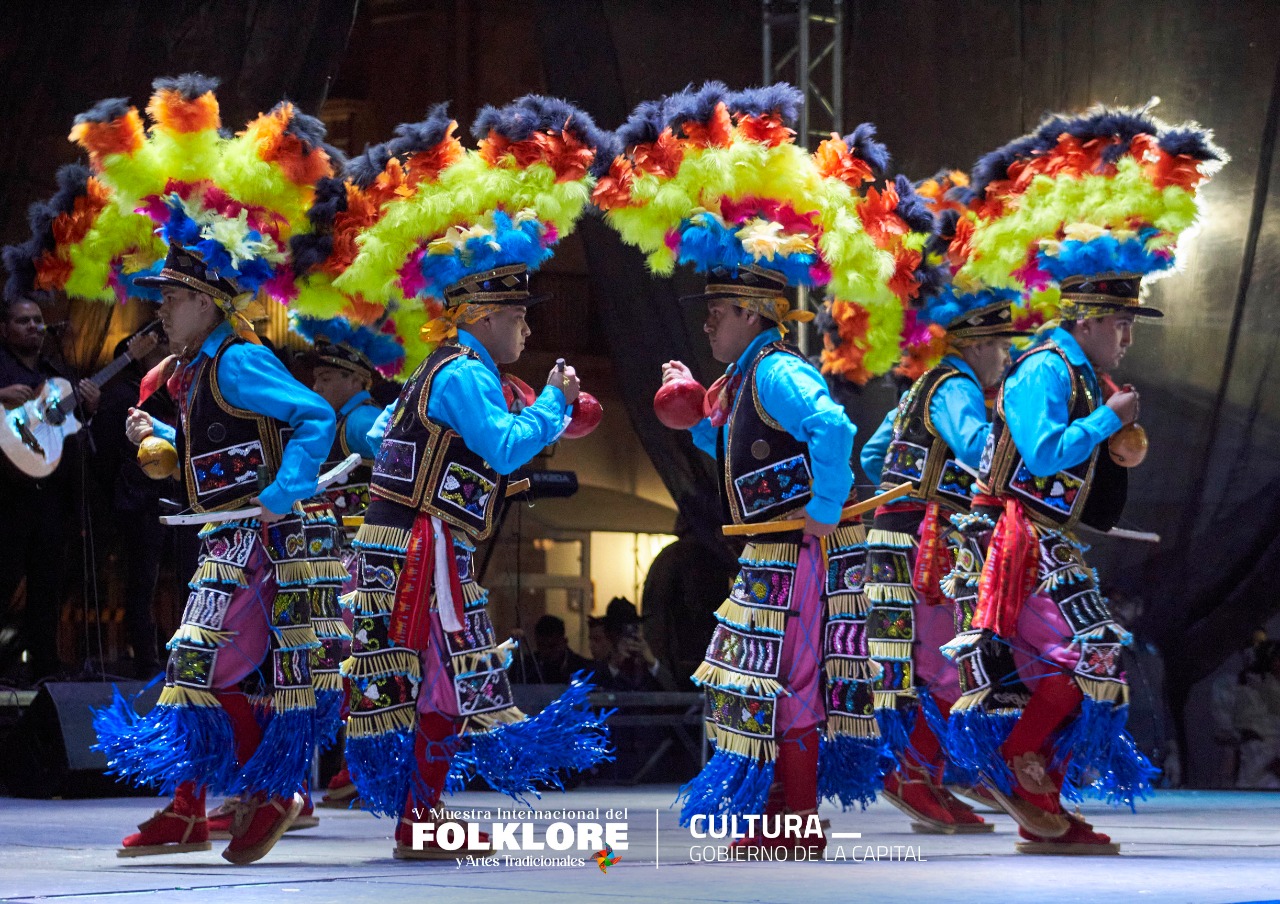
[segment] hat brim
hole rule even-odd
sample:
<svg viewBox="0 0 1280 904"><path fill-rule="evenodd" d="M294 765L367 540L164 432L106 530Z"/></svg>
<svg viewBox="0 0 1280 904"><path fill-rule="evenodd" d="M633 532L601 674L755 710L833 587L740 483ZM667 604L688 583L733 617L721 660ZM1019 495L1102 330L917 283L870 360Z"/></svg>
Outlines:
<svg viewBox="0 0 1280 904"><path fill-rule="evenodd" d="M1141 306L1132 304L1099 302L1095 301L1087 301L1076 303L1082 306L1107 311L1106 317L1114 314L1127 313L1136 317L1155 318L1164 318L1164 311L1143 305ZM1064 299L1069 299L1069 296L1064 296Z"/></svg>
<svg viewBox="0 0 1280 904"><path fill-rule="evenodd" d="M207 292L188 282L164 275L141 276L134 280L134 284L142 287L160 289L167 287L189 289L206 295L218 303L221 299L212 292ZM161 304L164 299L146 299L154 304Z"/></svg>
<svg viewBox="0 0 1280 904"><path fill-rule="evenodd" d="M520 306L529 308L554 298L554 293L540 293L524 299L504 299L488 301L484 300L464 300L450 307L459 306L463 304L490 305L503 307Z"/></svg>

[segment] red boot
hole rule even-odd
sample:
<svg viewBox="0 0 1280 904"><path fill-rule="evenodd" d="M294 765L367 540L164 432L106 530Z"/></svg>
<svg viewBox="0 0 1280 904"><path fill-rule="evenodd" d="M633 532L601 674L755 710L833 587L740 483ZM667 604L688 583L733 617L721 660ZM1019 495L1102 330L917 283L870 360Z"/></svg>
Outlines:
<svg viewBox="0 0 1280 904"><path fill-rule="evenodd" d="M920 714L915 721L910 738L911 753L905 754L897 770L885 777L884 798L911 818L913 831L924 834L972 834L992 832L995 827L975 814L972 809L954 797L938 780L944 759L941 745L925 718ZM906 762L908 758L917 759L921 762Z"/></svg>
<svg viewBox="0 0 1280 904"><path fill-rule="evenodd" d="M775 767L775 783L771 788L765 811L766 822L758 834L736 840L731 846L738 848L763 848L775 851L786 850L792 859L801 851L805 859L820 860L827 843L825 833L826 823L816 820L818 809L817 789L819 733L816 728L788 730L778 744L778 757ZM781 789L781 809L778 808L777 788Z"/></svg>
<svg viewBox="0 0 1280 904"><path fill-rule="evenodd" d="M340 808L344 809L358 807L359 801L358 789L352 780L347 766L344 764L337 774L331 779L327 786L326 791L319 806L330 808Z"/></svg>
<svg viewBox="0 0 1280 904"><path fill-rule="evenodd" d="M317 827L321 821L314 813L315 807L313 803L308 783L304 788L302 795L304 799L304 804L302 809L287 831L292 832Z"/></svg>
<svg viewBox="0 0 1280 904"><path fill-rule="evenodd" d="M232 836L231 831L233 821L237 812L242 805L242 799L234 794L226 797L220 805L208 814L209 839L214 840L230 840Z"/></svg>
<svg viewBox="0 0 1280 904"><path fill-rule="evenodd" d="M455 735L454 721L438 713L420 714L414 750L418 776L428 790L429 798L420 802L411 791L407 798L395 835L394 858L404 860L441 860L470 855L483 856L493 852L488 834L471 830L466 822L449 816L438 805L448 774L451 756L451 744ZM438 843L440 828L447 824L460 826L465 841L460 847L446 850ZM430 841L419 848L413 846L413 827L415 823L433 824L437 828Z"/></svg>
<svg viewBox="0 0 1280 904"><path fill-rule="evenodd" d="M1057 838L1046 838L1035 835L1020 827L1019 834L1024 840L1016 843L1016 849L1019 853L1049 855L1118 855L1120 851L1119 845L1111 841L1110 837L1094 830L1092 826L1080 816L1075 814L1066 814L1070 824L1066 833Z"/></svg>
<svg viewBox="0 0 1280 904"><path fill-rule="evenodd" d="M1001 749L1014 778L1013 793L1005 793L995 786L987 788L1005 811L1029 834L1040 839L1060 839L1072 831L1072 823L1060 806L1061 775L1050 770L1051 740L1054 734L1078 708L1082 695L1068 675L1054 674L1040 679L1021 716Z"/></svg>
<svg viewBox="0 0 1280 904"><path fill-rule="evenodd" d="M206 851L211 850L205 808L205 792L202 787L197 793L194 783L186 782L179 785L171 802L138 827L140 831L126 837L117 851L117 857L133 857L185 852Z"/></svg>
<svg viewBox="0 0 1280 904"><path fill-rule="evenodd" d="M260 793L238 803L231 827L231 842L221 855L232 864L242 865L254 862L264 857L287 830L303 808L304 800L301 794L295 794L290 797L269 797Z"/></svg>

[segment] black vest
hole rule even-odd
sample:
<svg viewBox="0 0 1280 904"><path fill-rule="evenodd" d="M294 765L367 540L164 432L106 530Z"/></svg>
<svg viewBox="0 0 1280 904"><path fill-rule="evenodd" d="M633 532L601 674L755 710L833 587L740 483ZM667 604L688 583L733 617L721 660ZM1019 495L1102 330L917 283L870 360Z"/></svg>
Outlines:
<svg viewBox="0 0 1280 904"><path fill-rule="evenodd" d="M893 428L893 438L887 450L882 476L881 491L889 490L903 482L911 482L914 496L928 502L940 502L954 509L968 510L977 481L977 473L966 468L956 459L954 452L941 437L931 422L930 407L936 389L949 379L971 379L962 370L950 364L942 363L921 375L900 401Z"/></svg>
<svg viewBox="0 0 1280 904"><path fill-rule="evenodd" d="M761 362L768 354L781 353L803 358L793 346L780 342L765 344L747 368L726 424L719 456L719 467L723 477L722 493L723 515L726 523L743 524L759 523L786 518L801 510L811 498L812 470L807 445L791 435L767 415L757 395L755 376Z"/></svg>
<svg viewBox="0 0 1280 904"><path fill-rule="evenodd" d="M455 431L427 417L432 381L445 365L463 356L481 360L473 350L451 343L439 346L417 369L402 391L373 465L371 485L373 497L386 499L435 516L481 541L493 531L495 515L506 491L507 477L499 474L467 446Z"/></svg>
<svg viewBox="0 0 1280 904"><path fill-rule="evenodd" d="M282 448L281 423L254 412L230 406L220 390L217 373L221 358L227 349L245 340L229 335L212 357L204 359L192 380L190 401L182 415L182 429L178 431L177 451L184 468L183 478L190 508L196 513L242 507L273 481L279 467Z"/></svg>
<svg viewBox="0 0 1280 904"><path fill-rule="evenodd" d="M362 515L368 508L373 460L362 458L361 464L352 471L344 483L330 487L323 493L334 506L338 516L349 516ZM338 418L335 439L327 459L321 469L323 473L337 466L351 454L346 437L346 425L351 414L359 408L368 406L376 407L372 400L366 400L346 414Z"/></svg>
<svg viewBox="0 0 1280 904"><path fill-rule="evenodd" d="M1048 477L1037 477L1030 472L1009 433L1004 414L1004 388L1002 384L996 403L991 433L980 464L980 490L995 496L1009 496L1022 503L1031 518L1039 524L1055 529L1070 530L1081 521L1102 531L1114 526L1123 508L1127 493L1127 472L1100 451L1104 444L1098 444L1085 461ZM1084 371L1073 366L1059 346L1049 342L1027 353L1015 367L1036 354L1058 354L1068 367L1072 386L1069 408L1071 422L1086 417L1096 410L1100 401L1086 379Z"/></svg>

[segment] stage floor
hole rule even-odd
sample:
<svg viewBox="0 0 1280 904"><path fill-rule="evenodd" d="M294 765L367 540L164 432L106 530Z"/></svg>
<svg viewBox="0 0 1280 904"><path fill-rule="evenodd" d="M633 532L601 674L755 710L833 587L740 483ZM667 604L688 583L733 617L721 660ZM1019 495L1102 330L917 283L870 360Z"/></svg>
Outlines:
<svg viewBox="0 0 1280 904"><path fill-rule="evenodd" d="M119 839L154 810L153 802L142 798L77 801L0 800L0 900L14 901L110 899L117 902L278 902L296 894L298 902L493 902L509 892L516 902L597 900L628 901L770 902L872 900L878 902L1102 902L1256 902L1280 900L1280 792L1163 792L1135 814L1086 806L1085 815L1123 844L1121 857L1037 857L1014 854L1015 828L1007 817L994 815L995 834L957 837L912 834L905 816L882 802L861 813L823 809L835 832L861 832L860 840L831 840L828 857L840 846L847 860L812 863L692 863L690 849L721 842L696 840L676 823L672 786L649 786L641 789L587 788L542 798L538 809L600 810L625 808L629 847L603 875L589 853L571 852L586 863L572 866L477 866L445 862L402 862L391 859L391 821L356 811L319 810L320 826L286 835L266 859L248 867L233 867L220 858L221 841L210 852L120 860L113 854ZM495 794L467 793L450 798L449 806L495 813L512 805ZM541 819L535 837L553 820Z"/></svg>

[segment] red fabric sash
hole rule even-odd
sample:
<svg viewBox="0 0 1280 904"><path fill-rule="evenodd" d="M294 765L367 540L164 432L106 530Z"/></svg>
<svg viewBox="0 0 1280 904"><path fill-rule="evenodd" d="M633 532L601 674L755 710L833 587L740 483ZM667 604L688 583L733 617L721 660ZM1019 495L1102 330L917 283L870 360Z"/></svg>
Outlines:
<svg viewBox="0 0 1280 904"><path fill-rule="evenodd" d="M431 628L431 604L435 579L435 553L433 532L430 515L421 512L415 520L411 532L403 568L397 584L395 601L389 627L389 637L396 645L419 651L425 650L430 646ZM462 622L462 593L452 553L452 537L447 525L442 525L444 541L448 546L448 575L454 600L454 607L460 623Z"/></svg>
<svg viewBox="0 0 1280 904"><path fill-rule="evenodd" d="M178 356L170 354L145 374L140 384L138 405L142 405L147 399L157 391L162 383L167 384L175 374L175 369L179 361ZM174 401L185 405L185 395L180 399L179 394L173 391L177 387L170 387Z"/></svg>
<svg viewBox="0 0 1280 904"><path fill-rule="evenodd" d="M942 575L951 567L950 557L940 529L941 511L938 503L932 502L927 505L926 512L920 528L920 538L912 575L912 583L918 595L927 605L934 606L942 604L944 600L941 584Z"/></svg>
<svg viewBox="0 0 1280 904"><path fill-rule="evenodd" d="M742 378L740 374L724 375L717 379L706 392L704 403L704 413L708 416L713 427L721 427L726 423L736 394L741 384Z"/></svg>
<svg viewBox="0 0 1280 904"><path fill-rule="evenodd" d="M981 576L977 604L972 624L976 628L993 630L997 635L1008 638L1014 636L1022 605L1034 590L1038 569L1039 543L1037 535L1020 504L1012 499L1005 499L1003 513L996 525Z"/></svg>

